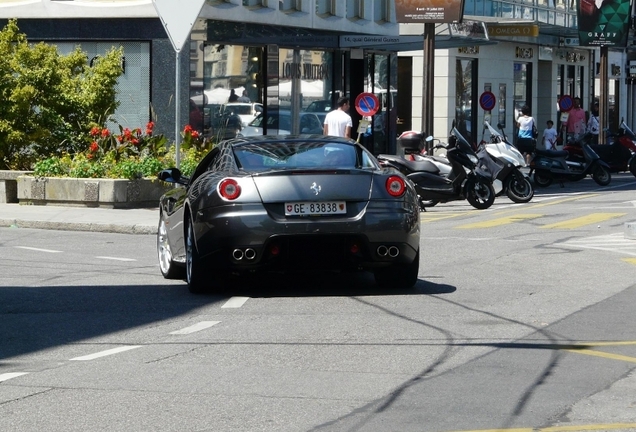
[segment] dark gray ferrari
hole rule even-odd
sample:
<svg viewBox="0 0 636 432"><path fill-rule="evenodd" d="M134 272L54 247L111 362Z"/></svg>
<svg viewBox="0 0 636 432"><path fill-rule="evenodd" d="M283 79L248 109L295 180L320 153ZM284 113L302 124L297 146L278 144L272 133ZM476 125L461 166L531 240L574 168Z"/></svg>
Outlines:
<svg viewBox="0 0 636 432"><path fill-rule="evenodd" d="M319 135L239 137L220 143L203 158L191 177L184 177L176 167L158 173L162 181L174 183L176 187L161 197L157 244L160 269L166 279L186 278L190 292L199 293L218 289L222 274L247 275L263 272L293 272L365 270L373 272L376 282L381 286L401 288L410 287L416 283L419 269L420 223L418 197L408 179L390 168L382 168L370 152L353 140Z"/></svg>

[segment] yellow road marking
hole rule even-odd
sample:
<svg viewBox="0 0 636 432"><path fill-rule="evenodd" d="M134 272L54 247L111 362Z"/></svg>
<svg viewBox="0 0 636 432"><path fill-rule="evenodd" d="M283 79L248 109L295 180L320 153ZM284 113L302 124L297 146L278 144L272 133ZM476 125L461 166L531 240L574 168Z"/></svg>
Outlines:
<svg viewBox="0 0 636 432"><path fill-rule="evenodd" d="M636 265L636 258L623 258L623 261Z"/></svg>
<svg viewBox="0 0 636 432"><path fill-rule="evenodd" d="M469 212L463 212L461 213L451 213L453 214L447 213L421 213L420 216L421 222L430 222L452 218L466 215Z"/></svg>
<svg viewBox="0 0 636 432"><path fill-rule="evenodd" d="M515 214L510 216L479 222L457 226L454 228L460 229L483 228L487 228L518 222L523 220L530 219L538 218L544 216L541 214Z"/></svg>
<svg viewBox="0 0 636 432"><path fill-rule="evenodd" d="M606 430L629 429L636 429L636 423L609 423L607 424L599 424L577 425L560 426L531 428L520 428L498 429L451 431L454 432L552 432L583 431Z"/></svg>
<svg viewBox="0 0 636 432"><path fill-rule="evenodd" d="M636 363L636 357L623 356L623 355L608 353L600 351L585 349L563 349L566 351L574 353L587 355L600 357L609 359L629 362Z"/></svg>
<svg viewBox="0 0 636 432"><path fill-rule="evenodd" d="M585 216L561 222L546 225L541 228L551 229L555 228L560 229L572 229L587 225L596 223L604 221L610 219L620 217L625 215L627 213L592 213L592 214Z"/></svg>

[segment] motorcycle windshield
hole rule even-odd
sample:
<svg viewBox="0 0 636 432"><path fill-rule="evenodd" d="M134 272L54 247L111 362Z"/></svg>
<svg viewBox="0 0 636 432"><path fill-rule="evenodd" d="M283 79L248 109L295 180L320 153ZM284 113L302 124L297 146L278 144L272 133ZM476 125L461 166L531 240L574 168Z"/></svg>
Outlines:
<svg viewBox="0 0 636 432"><path fill-rule="evenodd" d="M624 129L625 133L630 139L635 140L636 140L636 136L633 131L629 128L625 122L623 121L621 124L621 128Z"/></svg>
<svg viewBox="0 0 636 432"><path fill-rule="evenodd" d="M457 139L457 145L460 146L461 150L467 154L471 154L476 156L473 150L472 151L472 147L469 143L458 130L454 127L451 132Z"/></svg>
<svg viewBox="0 0 636 432"><path fill-rule="evenodd" d="M500 141L502 137L500 133L489 124L489 122L485 121L484 123L489 131L491 138L494 137L498 138Z"/></svg>

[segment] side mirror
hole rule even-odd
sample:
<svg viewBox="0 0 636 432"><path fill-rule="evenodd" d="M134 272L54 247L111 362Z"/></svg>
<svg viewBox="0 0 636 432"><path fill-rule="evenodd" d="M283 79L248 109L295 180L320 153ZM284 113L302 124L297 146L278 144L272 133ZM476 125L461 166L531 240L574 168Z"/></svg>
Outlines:
<svg viewBox="0 0 636 432"><path fill-rule="evenodd" d="M432 142L434 139L435 138L431 135L427 137L426 137L425 141L428 142Z"/></svg>
<svg viewBox="0 0 636 432"><path fill-rule="evenodd" d="M175 183L184 184L188 183L186 177L182 176L181 171L177 168L171 168L160 171L158 174L158 178L163 181L170 183Z"/></svg>

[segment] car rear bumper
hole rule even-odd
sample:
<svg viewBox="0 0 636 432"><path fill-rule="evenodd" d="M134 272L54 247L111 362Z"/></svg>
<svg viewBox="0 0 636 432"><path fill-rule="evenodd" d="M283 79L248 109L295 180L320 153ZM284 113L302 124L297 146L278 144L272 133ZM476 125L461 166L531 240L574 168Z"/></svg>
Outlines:
<svg viewBox="0 0 636 432"><path fill-rule="evenodd" d="M281 220L273 218L261 204L229 206L198 212L194 224L199 255L208 262L210 267L227 269L233 271L326 269L366 269L398 263L409 263L413 261L419 248L419 214L392 206L373 206L355 217L333 219L329 217Z"/></svg>

